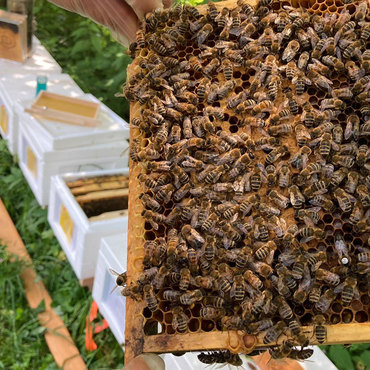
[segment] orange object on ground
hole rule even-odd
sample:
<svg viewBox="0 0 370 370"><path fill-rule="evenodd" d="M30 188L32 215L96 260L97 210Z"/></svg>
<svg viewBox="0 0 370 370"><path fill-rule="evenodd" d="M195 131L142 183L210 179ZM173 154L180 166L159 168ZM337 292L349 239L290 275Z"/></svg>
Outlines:
<svg viewBox="0 0 370 370"><path fill-rule="evenodd" d="M32 266L25 268L21 271L21 277L23 281L26 297L30 307L35 310L44 300L45 306L45 311L38 314L39 324L46 328L45 339L51 353L57 365L65 370L81 370L87 368L68 330L65 326L63 321L55 312L51 306L52 300L43 283L37 276ZM27 251L2 201L0 199L0 242L7 246L8 252L32 264L32 260Z"/></svg>
<svg viewBox="0 0 370 370"><path fill-rule="evenodd" d="M96 319L98 311L98 306L96 301L94 300L92 303L89 315L86 319L85 343L86 349L90 351L93 351L97 349L97 345L94 340L93 338L93 334L97 334L105 329L109 326L108 322L104 319L103 324L99 325L95 325L95 329L93 331L93 321Z"/></svg>
<svg viewBox="0 0 370 370"><path fill-rule="evenodd" d="M286 359L277 360L271 359L271 357L267 350L266 352L257 356L253 356L253 360L254 360L261 370L303 370L303 369L297 361L290 359L286 358Z"/></svg>

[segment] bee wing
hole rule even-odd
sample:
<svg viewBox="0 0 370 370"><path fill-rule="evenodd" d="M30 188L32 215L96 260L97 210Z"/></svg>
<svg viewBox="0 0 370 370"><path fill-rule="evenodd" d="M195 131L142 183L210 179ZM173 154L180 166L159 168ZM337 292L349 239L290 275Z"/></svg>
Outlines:
<svg viewBox="0 0 370 370"><path fill-rule="evenodd" d="M118 286L119 285L115 285L115 287L110 291L110 295L111 294L115 291Z"/></svg>
<svg viewBox="0 0 370 370"><path fill-rule="evenodd" d="M334 288L334 293L337 294L341 293L343 289L345 283L344 282L340 284Z"/></svg>
<svg viewBox="0 0 370 370"><path fill-rule="evenodd" d="M109 271L112 275L117 276L121 275L120 274L114 270L110 268L109 267Z"/></svg>

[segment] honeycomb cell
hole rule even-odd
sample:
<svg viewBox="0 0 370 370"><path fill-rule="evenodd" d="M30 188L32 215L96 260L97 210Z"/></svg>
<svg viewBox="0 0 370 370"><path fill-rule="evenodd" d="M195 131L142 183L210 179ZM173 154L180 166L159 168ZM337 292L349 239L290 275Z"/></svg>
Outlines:
<svg viewBox="0 0 370 370"><path fill-rule="evenodd" d="M271 8L274 10L279 10L280 8L280 2L274 2L271 4Z"/></svg>
<svg viewBox="0 0 370 370"><path fill-rule="evenodd" d="M352 225L348 223L344 223L342 227L343 232L347 233L352 232L353 228L353 226Z"/></svg>
<svg viewBox="0 0 370 370"><path fill-rule="evenodd" d="M341 84L339 80L335 79L332 80L333 86L335 88L339 88Z"/></svg>
<svg viewBox="0 0 370 370"><path fill-rule="evenodd" d="M294 308L294 312L296 315L301 316L303 315L305 311L303 307L302 306L298 306Z"/></svg>
<svg viewBox="0 0 370 370"><path fill-rule="evenodd" d="M302 325L305 326L312 324L313 316L311 313L307 313L303 315L300 319Z"/></svg>
<svg viewBox="0 0 370 370"><path fill-rule="evenodd" d="M346 11L347 9L349 13L352 14L356 11L356 9L355 5L351 4L350 4L346 6Z"/></svg>
<svg viewBox="0 0 370 370"><path fill-rule="evenodd" d="M233 116L232 115L229 119L230 126L231 125L237 125L239 121L237 117Z"/></svg>
<svg viewBox="0 0 370 370"><path fill-rule="evenodd" d="M342 220L340 219L335 219L333 222L333 224L334 228L339 229L342 227Z"/></svg>
<svg viewBox="0 0 370 370"><path fill-rule="evenodd" d="M368 287L367 283L362 283L358 284L358 287L360 292L364 293L368 292Z"/></svg>
<svg viewBox="0 0 370 370"><path fill-rule="evenodd" d="M318 98L315 96L310 96L309 101L311 104L316 104L318 102Z"/></svg>
<svg viewBox="0 0 370 370"><path fill-rule="evenodd" d="M361 301L363 305L369 305L370 303L370 296L366 294L363 294L361 297Z"/></svg>
<svg viewBox="0 0 370 370"><path fill-rule="evenodd" d="M241 76L241 80L244 81L248 81L250 77L249 74L242 74Z"/></svg>
<svg viewBox="0 0 370 370"><path fill-rule="evenodd" d="M250 87L250 82L248 81L244 81L242 85L243 89L246 89Z"/></svg>
<svg viewBox="0 0 370 370"><path fill-rule="evenodd" d="M195 332L199 330L200 324L198 319L194 319L190 320L190 321L188 325L189 329L191 332Z"/></svg>
<svg viewBox="0 0 370 370"><path fill-rule="evenodd" d="M173 314L169 312L165 314L164 317L164 322L167 324L171 324L173 319Z"/></svg>
<svg viewBox="0 0 370 370"><path fill-rule="evenodd" d="M143 316L147 319L151 318L153 313L152 312L147 306L143 311Z"/></svg>
<svg viewBox="0 0 370 370"><path fill-rule="evenodd" d="M185 51L181 51L178 53L178 57L180 58L184 58L186 56L186 52Z"/></svg>
<svg viewBox="0 0 370 370"><path fill-rule="evenodd" d="M243 91L244 90L242 86L237 86L234 90L236 94L237 94Z"/></svg>
<svg viewBox="0 0 370 370"><path fill-rule="evenodd" d="M190 46L188 46L185 50L186 53L192 55L193 53L193 48Z"/></svg>
<svg viewBox="0 0 370 370"><path fill-rule="evenodd" d="M172 325L166 325L166 329L165 327L166 333L171 335L176 333L176 331L177 330L173 329Z"/></svg>
<svg viewBox="0 0 370 370"><path fill-rule="evenodd" d="M360 311L362 309L362 305L361 301L357 300L353 300L355 301L352 301L352 306L351 304L352 309L356 311Z"/></svg>
<svg viewBox="0 0 370 370"><path fill-rule="evenodd" d="M202 320L201 323L201 329L206 332L210 332L211 331L215 328L215 324L214 321L206 320Z"/></svg>
<svg viewBox="0 0 370 370"><path fill-rule="evenodd" d="M353 236L350 234L344 234L343 239L344 237L345 242L350 243L353 241Z"/></svg>
<svg viewBox="0 0 370 370"><path fill-rule="evenodd" d="M356 247L361 247L363 245L363 241L359 238L355 238L353 241L353 245Z"/></svg>
<svg viewBox="0 0 370 370"><path fill-rule="evenodd" d="M341 122L345 122L347 118L346 114L342 113L340 113L337 118L339 118L337 119Z"/></svg>
<svg viewBox="0 0 370 370"><path fill-rule="evenodd" d="M323 219L324 223L329 224L331 224L333 220L333 219L332 215L328 214L326 214L322 217L322 221Z"/></svg>
<svg viewBox="0 0 370 370"><path fill-rule="evenodd" d="M152 231L146 231L144 234L145 239L148 240L154 240L155 238L155 233Z"/></svg>
<svg viewBox="0 0 370 370"><path fill-rule="evenodd" d="M324 228L324 229L326 233L326 235L332 235L334 232L334 227L331 225L326 225Z"/></svg>
<svg viewBox="0 0 370 370"><path fill-rule="evenodd" d="M162 333L164 328L163 328L162 324L155 320L151 319L145 322L143 330L144 330L144 334L148 336L157 335Z"/></svg>
<svg viewBox="0 0 370 370"><path fill-rule="evenodd" d="M364 311L360 311L355 314L355 321L359 323L367 322L368 320L368 313L367 313Z"/></svg>
<svg viewBox="0 0 370 370"><path fill-rule="evenodd" d="M238 128L239 130L238 126L234 125L230 125L230 128L229 129L231 133L235 133L238 132Z"/></svg>
<svg viewBox="0 0 370 370"><path fill-rule="evenodd" d="M310 98L313 97L315 97L316 91L317 90L311 87L310 86L307 90L307 92L310 96Z"/></svg>
<svg viewBox="0 0 370 370"><path fill-rule="evenodd" d="M237 79L241 78L242 74L240 71L236 71L233 73L233 77L236 79Z"/></svg>
<svg viewBox="0 0 370 370"><path fill-rule="evenodd" d="M350 323L353 319L353 312L349 309L344 309L341 314L342 322L346 323Z"/></svg>
<svg viewBox="0 0 370 370"><path fill-rule="evenodd" d="M342 305L338 302L334 302L332 305L331 309L334 311L332 312L339 313L342 311Z"/></svg>
<svg viewBox="0 0 370 370"><path fill-rule="evenodd" d="M340 315L336 314L332 314L331 316L330 314L329 322L334 325L340 323L341 321Z"/></svg>

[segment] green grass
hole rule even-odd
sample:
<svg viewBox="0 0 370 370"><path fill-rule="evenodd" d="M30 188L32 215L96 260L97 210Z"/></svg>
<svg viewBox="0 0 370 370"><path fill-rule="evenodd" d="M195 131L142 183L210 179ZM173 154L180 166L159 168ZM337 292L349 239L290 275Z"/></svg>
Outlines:
<svg viewBox="0 0 370 370"><path fill-rule="evenodd" d="M0 196L8 210L20 234L33 261L37 275L43 280L47 289L53 300L54 309L61 316L82 356L89 369L106 368L118 368L123 366L123 353L110 330L108 329L94 336L99 349L89 353L85 348L85 317L88 315L92 300L91 294L87 288L80 287L78 281L54 235L47 221L47 211L40 208L19 168L6 148L6 142L0 139ZM18 275L21 267L20 262L11 263L2 246L0 257L0 321L5 324L0 326L0 369L52 369L57 368L45 344L43 336L43 329L38 324L35 312L28 308L20 279Z"/></svg>

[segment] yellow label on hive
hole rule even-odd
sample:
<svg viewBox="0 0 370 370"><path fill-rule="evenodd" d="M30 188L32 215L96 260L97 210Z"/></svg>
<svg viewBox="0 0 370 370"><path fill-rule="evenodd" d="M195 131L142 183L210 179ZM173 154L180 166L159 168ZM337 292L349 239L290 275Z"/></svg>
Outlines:
<svg viewBox="0 0 370 370"><path fill-rule="evenodd" d="M59 223L66 236L68 243L71 243L73 232L74 225L68 211L64 205L61 205L59 220Z"/></svg>
<svg viewBox="0 0 370 370"><path fill-rule="evenodd" d="M33 175L36 180L37 178L37 159L34 153L30 147L28 146L27 145L26 152L26 163L28 168L31 172Z"/></svg>
<svg viewBox="0 0 370 370"><path fill-rule="evenodd" d="M8 133L8 121L9 119L8 114L6 110L5 105L1 105L0 108L0 126L2 130L3 133L6 134Z"/></svg>

